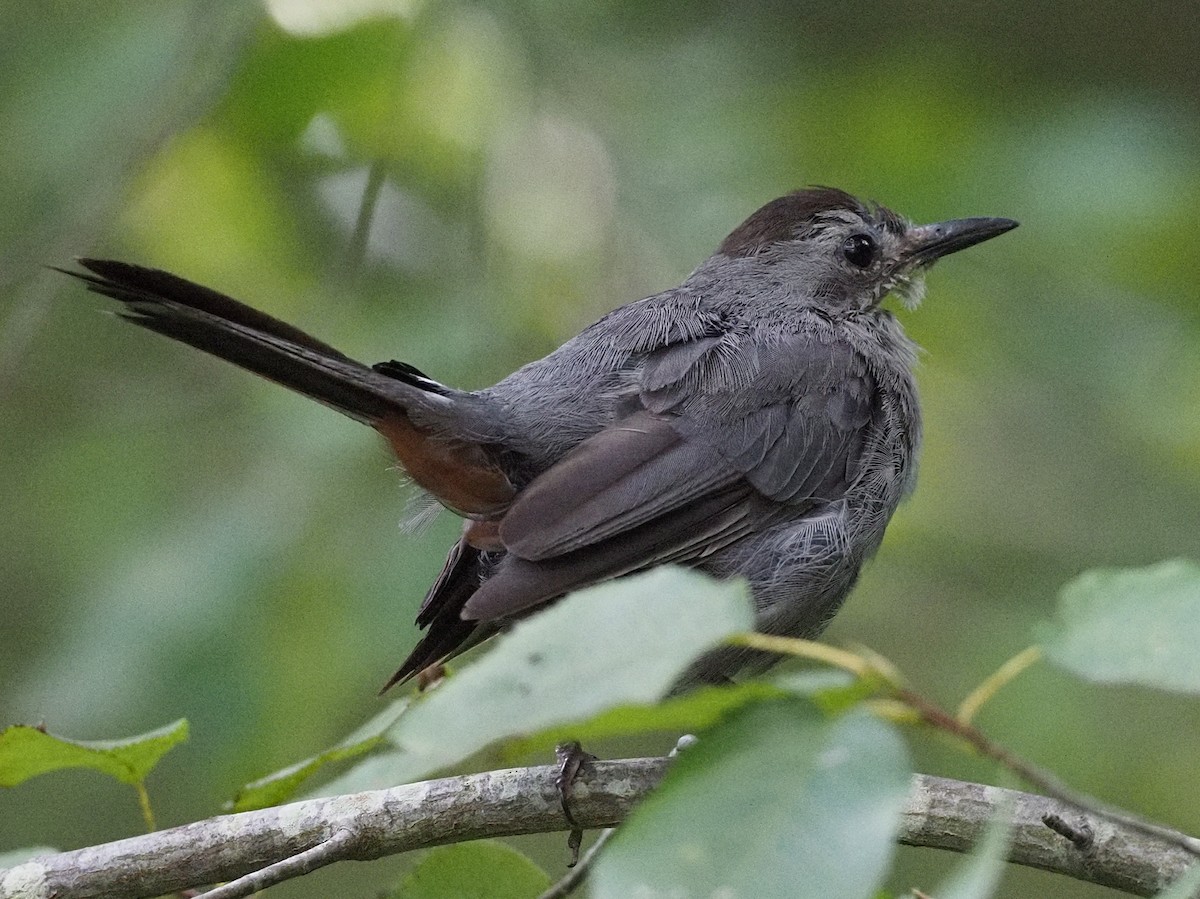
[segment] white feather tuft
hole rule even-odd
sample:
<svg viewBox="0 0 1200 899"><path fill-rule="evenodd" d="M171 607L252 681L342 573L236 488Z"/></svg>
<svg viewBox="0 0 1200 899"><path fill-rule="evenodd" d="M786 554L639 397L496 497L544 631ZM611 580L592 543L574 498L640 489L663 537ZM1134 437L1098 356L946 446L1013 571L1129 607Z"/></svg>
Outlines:
<svg viewBox="0 0 1200 899"><path fill-rule="evenodd" d="M925 296L926 289L925 278L923 269L918 269L905 273L896 283L893 290L904 307L910 311L919 306Z"/></svg>

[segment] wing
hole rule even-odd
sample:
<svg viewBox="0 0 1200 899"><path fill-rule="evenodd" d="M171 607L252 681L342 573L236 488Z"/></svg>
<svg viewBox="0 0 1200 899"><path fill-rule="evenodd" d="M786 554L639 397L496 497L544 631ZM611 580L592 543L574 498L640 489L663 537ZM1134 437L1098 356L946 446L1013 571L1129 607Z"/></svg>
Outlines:
<svg viewBox="0 0 1200 899"><path fill-rule="evenodd" d="M717 549L745 535L770 509L758 509L753 489L717 458L711 448L681 440L667 419L640 413L588 440L524 491L513 543L525 545L537 561L529 561L504 538L509 516L500 522L501 551L485 551L471 545L466 535L456 544L423 603L416 623L427 632L383 689L404 680L428 666L461 653L497 632L499 619L509 619L580 584L591 583L661 562L686 561ZM481 592L488 601L505 600L503 611L491 616L474 612L472 604ZM675 473L687 467L708 471L707 478L680 480ZM577 515L564 514L563 498L569 494L576 501ZM556 525L543 534L536 521L543 516ZM538 536L548 536L547 546L536 546Z"/></svg>
<svg viewBox="0 0 1200 899"><path fill-rule="evenodd" d="M859 472L865 433L874 410L875 382L865 362L851 347L805 332L765 342L737 333L671 345L646 356L636 374L633 411L587 440L536 479L519 496L501 520L498 533L508 553L464 606L462 617L484 621L510 617L577 587L666 562L694 563L748 535L842 497Z"/></svg>
<svg viewBox="0 0 1200 899"><path fill-rule="evenodd" d="M814 329L788 335L749 338L728 333L684 368L677 362L687 349L670 347L651 356L643 370L641 401L646 409L675 416L675 426L686 439L708 443L763 495L778 502L793 503L835 499L843 494L857 471L864 434L876 412L876 381L865 360L856 350L827 331Z"/></svg>

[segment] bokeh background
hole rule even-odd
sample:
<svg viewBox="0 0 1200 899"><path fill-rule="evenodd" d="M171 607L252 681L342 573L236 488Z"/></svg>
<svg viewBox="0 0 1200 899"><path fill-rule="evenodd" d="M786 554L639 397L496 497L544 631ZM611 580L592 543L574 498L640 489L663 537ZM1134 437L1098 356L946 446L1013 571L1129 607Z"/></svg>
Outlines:
<svg viewBox="0 0 1200 899"><path fill-rule="evenodd" d="M796 185L835 184L922 219L1001 214L1022 221L1019 231L937 266L924 307L903 320L927 351L919 374L927 420L921 483L828 639L865 644L895 660L921 688L949 704L1031 639L1063 582L1088 567L1141 564L1200 551L1200 266L1193 238L1200 192L1200 18L1188 5L1071 1L1001 4L644 3L639 0L479 3L426 0L271 0L267 3L148 1L4 5L0 23L0 724L45 722L52 731L84 739L126 736L187 716L193 733L148 782L162 825L210 816L238 785L332 743L380 708L375 692L415 639L411 618L457 524L446 515L418 536L399 531L406 498L382 444L369 431L284 391L102 314L104 302L44 267L99 253L165 267L250 301L368 361L399 357L456 386L482 387L550 349L611 307L677 283L753 208ZM1092 687L1043 666L1023 675L981 717L990 734L1086 791L1200 833L1200 715L1194 702L1146 690ZM129 789L86 772L45 777L0 794L0 849L40 844L69 848L139 832L141 819ZM408 861L335 868L276 890L282 896L373 895ZM912 748L922 771L985 780L996 773L935 739L915 738ZM1003 895L1103 896L1109 891L1011 869ZM889 888L932 887L951 857L904 849ZM565 853L558 839L516 841L556 871ZM600 747L609 754L662 749L649 742ZM376 198L369 230L359 227L365 196Z"/></svg>

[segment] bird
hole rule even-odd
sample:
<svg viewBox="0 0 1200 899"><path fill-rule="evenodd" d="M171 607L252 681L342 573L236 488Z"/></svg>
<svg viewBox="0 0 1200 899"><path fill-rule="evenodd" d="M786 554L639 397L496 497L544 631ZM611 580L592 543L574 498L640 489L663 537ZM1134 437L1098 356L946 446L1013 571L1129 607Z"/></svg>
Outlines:
<svg viewBox="0 0 1200 899"><path fill-rule="evenodd" d="M884 301L890 294L912 309L923 296L925 271L938 259L1016 228L1009 218L968 218L918 225L885 207L831 187L806 187L774 199L752 213L681 284L614 309L553 351L483 390L458 390L401 361L362 364L303 331L229 297L165 271L114 260L81 258L72 274L92 291L121 302L121 317L294 390L374 429L384 438L414 485L463 519L463 528L416 614L422 636L384 687L386 691L480 643L573 590L671 562L749 583L757 631L784 636L816 638L837 612L877 547L894 512L915 485L922 419L913 370L918 350ZM681 679L683 684L722 683L771 665L773 655L726 645L701 656Z"/></svg>

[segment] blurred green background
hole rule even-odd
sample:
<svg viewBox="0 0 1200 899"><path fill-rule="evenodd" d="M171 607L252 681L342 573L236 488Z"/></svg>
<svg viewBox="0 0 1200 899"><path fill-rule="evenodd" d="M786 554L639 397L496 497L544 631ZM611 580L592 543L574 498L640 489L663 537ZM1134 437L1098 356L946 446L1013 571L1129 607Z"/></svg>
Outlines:
<svg viewBox="0 0 1200 899"><path fill-rule="evenodd" d="M1019 231L938 266L924 307L903 319L926 352L919 375L927 423L921 481L828 640L864 643L895 660L921 688L949 704L1032 639L1062 583L1087 567L1144 563L1200 550L1200 265L1191 239L1200 192L1200 17L1187 4L1060 2L1007 4L649 3L615 0L467 4L429 0L273 0L260 4L150 0L5 6L0 23L0 724L39 722L76 738L124 737L186 715L193 734L148 783L162 826L213 815L238 785L330 744L380 708L375 692L417 637L410 620L457 524L447 515L416 537L398 530L406 498L381 442L369 431L271 385L99 313L106 303L44 268L88 252L165 267L249 301L368 361L399 357L457 386L482 387L550 349L613 306L677 283L757 205L800 184L835 184L923 220L997 214L1021 220ZM1043 666L1014 683L981 717L987 732L1089 792L1199 833L1200 716L1195 703L1146 690L1093 688ZM69 848L139 832L141 818L129 789L84 772L43 778L0 794L0 849L40 844ZM335 867L276 890L282 896L374 895L407 861ZM920 769L986 780L995 774L936 740L913 740ZM889 888L931 887L952 858L904 849ZM1003 895L1102 896L1110 892L1013 869ZM558 837L515 841L556 871L566 853ZM360 254L352 237L367 186L379 189L375 216ZM608 755L662 750L668 740L598 747Z"/></svg>

